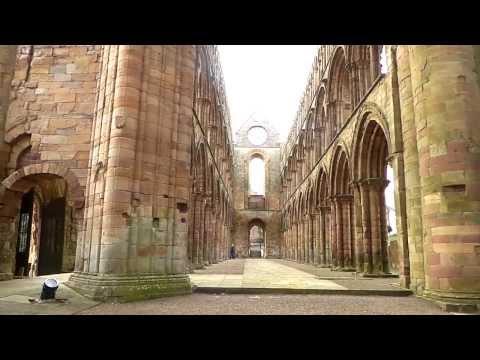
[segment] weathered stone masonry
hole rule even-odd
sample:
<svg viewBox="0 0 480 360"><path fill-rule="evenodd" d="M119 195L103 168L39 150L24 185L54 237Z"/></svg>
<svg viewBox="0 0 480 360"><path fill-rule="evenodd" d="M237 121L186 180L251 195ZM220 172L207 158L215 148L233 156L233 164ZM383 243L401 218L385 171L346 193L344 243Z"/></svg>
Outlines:
<svg viewBox="0 0 480 360"><path fill-rule="evenodd" d="M236 139L234 155L234 198L235 218L233 230L233 242L238 257L249 257L249 233L252 226L257 225L263 228L266 236L265 243L266 258L280 258L281 223L280 210L280 146L278 134L269 122L250 119L243 124L236 133ZM249 195L249 163L255 157L261 158L265 164L265 196L253 196ZM248 133L253 128L260 128L266 131L266 139L261 145L252 144L248 138Z"/></svg>
<svg viewBox="0 0 480 360"><path fill-rule="evenodd" d="M230 245L235 244L238 256L248 256L248 229L254 224L263 224L266 235L266 256L283 258L344 271L356 271L368 276L389 276L397 266L402 285L418 293L443 301L479 303L480 295L480 129L477 125L480 113L480 48L476 46L385 46L388 72L380 73L380 46L320 46L296 121L286 143L279 147L275 132L268 124L245 123L233 145L227 100L216 46L25 45L0 47L0 279L36 274L74 271L68 285L93 298L127 300L191 292L188 272L228 258ZM388 244L384 193L387 164L393 167L396 205L397 255ZM248 189L248 160L259 156L266 162L266 197L250 196ZM265 143L259 146L247 143L247 130L260 124L270 133ZM37 244L38 269L27 264L28 244Z"/></svg>
<svg viewBox="0 0 480 360"><path fill-rule="evenodd" d="M397 214L399 275L403 286L410 287L413 291L441 301L478 303L480 299L479 212L479 151L480 129L476 124L480 115L478 46L385 46L389 71L380 74L379 46L321 46L297 117L282 153L282 213L283 233L282 256L297 261L308 262L341 270L354 270L369 276L385 276L389 274L392 259L388 257L385 210L386 167L388 162L393 168L395 176L395 199Z"/></svg>
<svg viewBox="0 0 480 360"><path fill-rule="evenodd" d="M230 126L216 48L208 46L40 46L1 47L1 126L4 142L1 149L9 156L1 156L2 174L0 221L0 259L2 278L10 278L19 271L15 256L19 234L19 213L23 195L34 189L36 202L47 208L54 198L67 198L65 216L59 215L69 234L55 236L69 256L63 256L62 266L55 271L75 271L69 282L70 286L94 298L127 300L163 295L187 293L191 291L187 270L198 261L188 256L193 246L198 249L196 254L212 253L211 262L225 259L227 255L231 209L231 173ZM196 192L200 179L198 156L193 150L203 141L213 155L207 162L217 170L202 177L214 185L212 207L215 218L215 242L202 233L200 242L187 240L188 232L197 233L206 229L196 218L204 218L203 214L196 214L197 201ZM210 123L201 104L210 99L214 122Z"/></svg>

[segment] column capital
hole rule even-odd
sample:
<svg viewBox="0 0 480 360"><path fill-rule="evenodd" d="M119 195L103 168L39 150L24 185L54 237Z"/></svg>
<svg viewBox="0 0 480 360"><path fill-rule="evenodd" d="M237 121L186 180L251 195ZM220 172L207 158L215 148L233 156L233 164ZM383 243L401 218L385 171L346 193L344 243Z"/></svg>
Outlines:
<svg viewBox="0 0 480 360"><path fill-rule="evenodd" d="M362 186L365 186L371 188L369 189L374 189L383 190L388 186L389 182L387 179L378 177L379 178L367 178L361 179L357 182Z"/></svg>

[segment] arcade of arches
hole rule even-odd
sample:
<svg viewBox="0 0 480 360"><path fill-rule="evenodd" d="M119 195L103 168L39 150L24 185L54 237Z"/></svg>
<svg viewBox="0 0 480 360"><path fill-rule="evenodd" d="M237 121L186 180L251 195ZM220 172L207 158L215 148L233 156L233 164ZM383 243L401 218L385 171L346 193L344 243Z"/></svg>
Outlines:
<svg viewBox="0 0 480 360"><path fill-rule="evenodd" d="M401 285L419 295L446 302L480 303L480 126L480 48L476 46L373 46L320 45L297 114L286 143L280 143L277 131L269 123L250 119L239 128L233 143L228 106L218 53L216 46L28 45L0 47L0 279L73 271L68 285L88 297L124 301L192 292L188 272L228 259L233 253L238 257L282 258L341 271L355 271L366 277L399 277Z"/></svg>

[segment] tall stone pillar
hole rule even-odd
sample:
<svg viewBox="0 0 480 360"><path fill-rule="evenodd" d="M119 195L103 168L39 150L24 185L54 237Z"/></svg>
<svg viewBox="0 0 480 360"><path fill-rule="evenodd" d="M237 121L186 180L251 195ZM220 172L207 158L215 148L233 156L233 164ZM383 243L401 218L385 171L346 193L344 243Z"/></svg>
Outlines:
<svg viewBox="0 0 480 360"><path fill-rule="evenodd" d="M396 50L396 56L395 67L397 72L398 86L398 94L401 112L401 120L403 147L403 167L395 166L397 158L393 156L393 164L394 168L399 170L395 172L400 179L400 171L404 170L405 188L406 212L408 251L408 257L402 261L408 262L410 287L417 294L423 294L425 283L425 277L423 243L422 206L421 181L419 171L419 155L417 143L417 133L416 129L412 87L412 80L408 46L398 46ZM395 186L398 194L401 190L396 181ZM402 230L401 226L397 226L398 230Z"/></svg>
<svg viewBox="0 0 480 360"><path fill-rule="evenodd" d="M325 263L324 266L326 267L330 267L332 263L332 226L331 206L326 206L324 210L324 215L325 213L324 220L323 243L325 247L325 251L324 258Z"/></svg>
<svg viewBox="0 0 480 360"><path fill-rule="evenodd" d="M352 236L351 211L352 201L352 195L346 194L337 197L337 201L340 207L340 212L342 220L341 232L342 238L342 245L343 265L342 265L345 270L351 270L353 266L353 259L352 255L354 251L352 251L352 245L353 241Z"/></svg>
<svg viewBox="0 0 480 360"><path fill-rule="evenodd" d="M331 264L332 268L336 268L338 266L337 243L338 239L337 238L338 233L337 232L337 220L336 201L334 197L331 198L330 227L330 232L331 260Z"/></svg>
<svg viewBox="0 0 480 360"><path fill-rule="evenodd" d="M319 210L318 208L314 210L313 216L313 220L314 234L313 232L314 240L313 263L313 264L317 266L321 264L321 259L323 255L323 250L321 247L321 215Z"/></svg>
<svg viewBox="0 0 480 360"><path fill-rule="evenodd" d="M10 146L4 142L5 136L5 125L7 113L10 101L11 81L12 81L16 60L16 53L17 47L10 45L0 45L0 179L6 178L7 172L6 166L9 160Z"/></svg>
<svg viewBox="0 0 480 360"><path fill-rule="evenodd" d="M359 191L361 199L361 206L362 240L363 246L362 250L363 254L363 272L368 274L372 273L373 269L372 238L371 230L370 207L370 199L369 188L368 183L363 180L357 184L359 184Z"/></svg>
<svg viewBox="0 0 480 360"><path fill-rule="evenodd" d="M422 202L423 234L425 261L425 295L446 302L455 302L480 303L480 128L478 124L480 116L480 62L478 46L410 46L409 50L419 165Z"/></svg>
<svg viewBox="0 0 480 360"><path fill-rule="evenodd" d="M194 270L199 267L201 256L201 247L203 232L203 226L204 222L203 215L204 199L203 194L199 193L195 194L194 209L194 221L192 225L193 227L193 233L192 256L192 264Z"/></svg>
<svg viewBox="0 0 480 360"><path fill-rule="evenodd" d="M90 158L90 172L88 177L85 212L85 236L77 245L77 268L67 284L79 292L95 299L125 301L169 295L191 293L190 279L186 273L187 224L188 212L192 211L190 195L191 187L190 173L192 126L192 105L195 51L194 46L103 46L101 68L95 116L93 124Z"/></svg>
<svg viewBox="0 0 480 360"><path fill-rule="evenodd" d="M365 271L364 266L365 251L363 234L362 217L362 212L361 193L360 186L358 182L354 182L353 187L354 194L353 207L353 223L355 227L354 234L355 232L355 263L356 271L361 273Z"/></svg>
<svg viewBox="0 0 480 360"><path fill-rule="evenodd" d="M328 225L326 221L327 211L327 206L321 206L319 210L318 222L319 232L319 265L323 267L328 265L327 258L327 244L328 240L327 238L329 233L328 229Z"/></svg>
<svg viewBox="0 0 480 360"><path fill-rule="evenodd" d="M342 209L342 202L338 196L336 196L334 202L335 213L336 229L336 240L335 244L336 264L337 268L343 268L345 264L344 261L345 260L344 253L344 231L343 227L344 221Z"/></svg>
<svg viewBox="0 0 480 360"><path fill-rule="evenodd" d="M310 231L309 234L309 263L312 264L314 263L315 246L316 238L315 225L316 223L314 214L311 214L309 218Z"/></svg>
<svg viewBox="0 0 480 360"><path fill-rule="evenodd" d="M310 233L310 222L309 215L305 213L304 224L304 245L303 250L304 248L304 257L303 261L304 263L308 263L309 259L309 255Z"/></svg>
<svg viewBox="0 0 480 360"><path fill-rule="evenodd" d="M386 225L385 214L386 210L384 204L384 192L388 182L384 179L378 178L366 179L369 189L369 202L370 224L372 264L372 272L375 274L383 274L388 272L388 261L386 249L387 240L386 237ZM387 269L385 266L385 262L387 262Z"/></svg>
<svg viewBox="0 0 480 360"><path fill-rule="evenodd" d="M295 246L294 253L294 260L298 262L300 258L299 257L299 233L300 221L298 220L294 225L294 248Z"/></svg>
<svg viewBox="0 0 480 360"><path fill-rule="evenodd" d="M213 247L212 245L213 241L212 216L212 210L211 197L207 201L206 213L205 214L206 229L205 234L206 234L205 238L204 255L204 265L208 265L213 262L212 251Z"/></svg>

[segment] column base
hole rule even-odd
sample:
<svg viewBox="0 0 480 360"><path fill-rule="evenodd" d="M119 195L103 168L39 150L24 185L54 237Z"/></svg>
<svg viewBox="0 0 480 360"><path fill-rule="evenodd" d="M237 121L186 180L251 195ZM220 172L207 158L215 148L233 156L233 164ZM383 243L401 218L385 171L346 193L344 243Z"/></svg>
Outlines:
<svg viewBox="0 0 480 360"><path fill-rule="evenodd" d="M355 272L356 270L355 268L347 267L334 267L330 270L334 271L343 272Z"/></svg>
<svg viewBox="0 0 480 360"><path fill-rule="evenodd" d="M399 276L398 274L386 273L366 273L362 274L362 277L369 278L399 278Z"/></svg>
<svg viewBox="0 0 480 360"><path fill-rule="evenodd" d="M82 295L97 301L125 302L150 299L167 296L184 295L192 293L192 289L189 276L185 274L171 275L139 274L117 275L82 273L74 273L65 284L66 285Z"/></svg>
<svg viewBox="0 0 480 360"><path fill-rule="evenodd" d="M423 297L429 300L433 301L444 310L450 312L459 312L472 313L480 311L480 292L459 292L439 291L435 290L425 289L423 293Z"/></svg>
<svg viewBox="0 0 480 360"><path fill-rule="evenodd" d="M13 279L13 273L0 273L0 281L11 280Z"/></svg>

